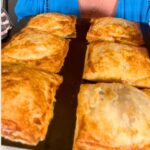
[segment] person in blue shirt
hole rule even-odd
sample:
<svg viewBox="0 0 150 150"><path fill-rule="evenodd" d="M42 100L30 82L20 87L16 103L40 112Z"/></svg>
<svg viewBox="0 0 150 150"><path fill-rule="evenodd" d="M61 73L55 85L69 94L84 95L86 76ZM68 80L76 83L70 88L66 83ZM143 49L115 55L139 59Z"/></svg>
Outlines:
<svg viewBox="0 0 150 150"><path fill-rule="evenodd" d="M33 16L41 13L54 12L63 13L61 14L75 15L79 17L89 17L110 16L114 16L119 18L123 18L132 21L147 23L149 23L148 22L150 18L150 0L17 0L15 11L18 18L18 21L22 19L23 17L28 16Z"/></svg>

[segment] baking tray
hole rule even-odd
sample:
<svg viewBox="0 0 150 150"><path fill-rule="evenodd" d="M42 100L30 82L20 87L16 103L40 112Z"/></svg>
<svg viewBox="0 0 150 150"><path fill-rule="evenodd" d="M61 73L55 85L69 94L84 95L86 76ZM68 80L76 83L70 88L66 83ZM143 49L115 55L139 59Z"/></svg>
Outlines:
<svg viewBox="0 0 150 150"><path fill-rule="evenodd" d="M67 57L66 57L64 65L60 73L63 76L64 80L62 84L57 92L56 97L57 100L55 106L54 113L54 117L52 121L49 126L48 132L46 138L43 142L41 142L36 146L31 146L25 145L18 143L12 142L2 138L2 145L12 146L17 147L26 148L36 150L70 150L72 149L74 133L76 117L77 99L78 91L79 93L80 84L84 82L83 80L82 82L82 75L84 63L85 54L86 50L87 42L85 38L90 25L89 20L85 19L78 19L77 22L76 31L77 29L77 38L71 40L70 45L69 51ZM146 24L141 24L141 28L147 48L149 49L149 54L150 52L150 27ZM17 32L25 26L29 19L30 18L26 18L17 24L17 25L9 34L9 35L4 41L3 39L4 44L13 34Z"/></svg>

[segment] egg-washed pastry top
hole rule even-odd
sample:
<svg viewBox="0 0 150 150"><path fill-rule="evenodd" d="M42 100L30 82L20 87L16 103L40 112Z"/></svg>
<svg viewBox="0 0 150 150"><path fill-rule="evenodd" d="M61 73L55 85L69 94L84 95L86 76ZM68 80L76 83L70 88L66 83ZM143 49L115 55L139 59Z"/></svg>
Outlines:
<svg viewBox="0 0 150 150"><path fill-rule="evenodd" d="M27 28L25 28L20 32L13 36L11 40L6 44L2 50L2 62L9 62L27 64L32 67L47 71L54 73L56 73L60 71L62 67L69 48L69 40L54 36L46 32L35 29Z"/></svg>
<svg viewBox="0 0 150 150"><path fill-rule="evenodd" d="M83 75L83 79L89 80L92 81L103 81L112 82L114 81L121 82L140 87L150 88L150 60L148 52L146 48L141 47L137 47L129 45L129 46L124 44L105 42L94 42L90 44L89 43L86 54L84 70Z"/></svg>
<svg viewBox="0 0 150 150"><path fill-rule="evenodd" d="M118 83L99 83L97 84L87 84L81 85L80 90L78 97L77 117L75 133L73 150L150 150L150 97L143 91L131 86L125 85Z"/></svg>
<svg viewBox="0 0 150 150"><path fill-rule="evenodd" d="M19 64L15 64L3 63L2 66L2 95L1 126L1 132L3 137L12 141L20 142L24 144L35 145L40 141L44 140L48 129L48 126L51 121L53 117L53 110L55 99L56 90L57 90L59 86L62 82L62 77L58 75L54 74L50 74L42 71L29 68Z"/></svg>
<svg viewBox="0 0 150 150"><path fill-rule="evenodd" d="M142 34L140 29L140 25L138 23L132 22L123 19L117 18L107 17L103 17L101 18L91 19L91 25L86 37L89 42L100 41L104 41L117 42L132 45L139 46L144 44L144 42Z"/></svg>
<svg viewBox="0 0 150 150"><path fill-rule="evenodd" d="M76 18L75 16L71 16L55 13L47 13L43 14L40 14L30 19L29 24L28 22L27 27L31 28L35 28L40 30L49 32L50 33L56 35L60 37L67 38L72 38L76 37Z"/></svg>

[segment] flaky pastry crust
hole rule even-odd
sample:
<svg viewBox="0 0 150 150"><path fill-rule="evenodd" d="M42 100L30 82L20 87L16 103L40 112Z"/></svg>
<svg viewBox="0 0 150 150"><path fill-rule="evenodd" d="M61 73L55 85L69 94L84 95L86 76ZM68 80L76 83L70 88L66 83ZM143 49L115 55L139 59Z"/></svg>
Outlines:
<svg viewBox="0 0 150 150"><path fill-rule="evenodd" d="M30 19L29 24L28 22L27 27L31 28L35 28L40 30L45 31L58 36L65 38L75 38L76 36L76 18L75 16L71 16L55 13L47 13L43 14L40 14Z"/></svg>
<svg viewBox="0 0 150 150"><path fill-rule="evenodd" d="M40 141L44 141L48 128L48 126L51 121L53 117L53 113L55 98L56 91L62 82L62 77L58 75L54 74L47 73L39 70L29 68L22 65L18 64L2 63L2 101L1 132L3 137L12 141L20 142L24 144L32 145L36 145Z"/></svg>
<svg viewBox="0 0 150 150"><path fill-rule="evenodd" d="M133 45L137 46L144 45L144 42L142 34L140 30L140 27L138 23L128 21L120 18L107 17L103 17L101 18L91 19L91 23L92 23L86 37L89 42L100 41L104 41L117 42L126 44Z"/></svg>
<svg viewBox="0 0 150 150"><path fill-rule="evenodd" d="M81 85L80 90L78 97L77 119L74 140L73 150L149 150L150 148L150 97L143 91L131 86L125 85L118 83L99 83L97 84L87 84Z"/></svg>
<svg viewBox="0 0 150 150"><path fill-rule="evenodd" d="M27 28L25 28L20 32L12 37L12 38L5 46L2 50L2 62L8 62L25 64L29 66L54 73L58 73L61 69L64 63L65 58L67 54L69 47L69 40L54 36L46 32L35 29Z"/></svg>
<svg viewBox="0 0 150 150"><path fill-rule="evenodd" d="M95 81L103 81L110 82L115 81L125 83L139 87L148 88L150 88L150 60L147 49L142 47L129 46L124 44L105 42L95 42L90 44L89 44L87 49L84 68L83 79Z"/></svg>

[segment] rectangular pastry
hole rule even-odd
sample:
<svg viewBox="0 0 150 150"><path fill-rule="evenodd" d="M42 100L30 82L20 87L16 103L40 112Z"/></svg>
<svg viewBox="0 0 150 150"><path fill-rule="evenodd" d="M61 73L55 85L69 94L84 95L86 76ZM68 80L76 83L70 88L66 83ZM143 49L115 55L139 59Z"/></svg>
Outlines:
<svg viewBox="0 0 150 150"><path fill-rule="evenodd" d="M3 137L12 141L20 142L24 144L35 145L40 141L44 141L48 128L48 126L51 121L53 117L53 113L56 91L62 82L62 77L58 75L54 74L47 73L39 70L29 68L19 64L15 64L3 63L2 68L2 105L1 128L1 132Z"/></svg>
<svg viewBox="0 0 150 150"><path fill-rule="evenodd" d="M12 37L12 39L6 44L2 50L2 62L20 63L24 64L28 64L28 66L29 66L54 73L58 73L61 69L63 65L66 56L69 48L69 40L61 38L61 37L54 36L46 32L40 30L28 28L25 28L20 32Z"/></svg>
<svg viewBox="0 0 150 150"><path fill-rule="evenodd" d="M123 19L118 18L106 17L102 17L104 18L100 18L92 19L91 22L92 23L89 30L87 34L87 39L89 42L98 41L104 41L117 42L127 44L136 45L134 46L139 46L144 44L144 42L142 34L140 30L140 27L138 23L128 21Z"/></svg>
<svg viewBox="0 0 150 150"><path fill-rule="evenodd" d="M141 87L150 88L150 60L147 49L142 47L129 46L124 44L105 42L94 42L89 45L88 46L86 54L84 70L83 75L83 79L94 81L106 81L110 82L114 81L126 83L139 87Z"/></svg>
<svg viewBox="0 0 150 150"><path fill-rule="evenodd" d="M97 84L87 84L81 85L80 90L78 97L78 101L76 126L74 140L73 150L149 150L150 148L150 97L141 90L131 86L118 83L99 83Z"/></svg>
<svg viewBox="0 0 150 150"><path fill-rule="evenodd" d="M29 24L28 22L27 27L31 28L35 28L44 31L46 31L52 34L65 38L72 38L76 37L76 17L74 16L69 16L61 14L55 13L46 13L44 14L40 14L30 19Z"/></svg>

